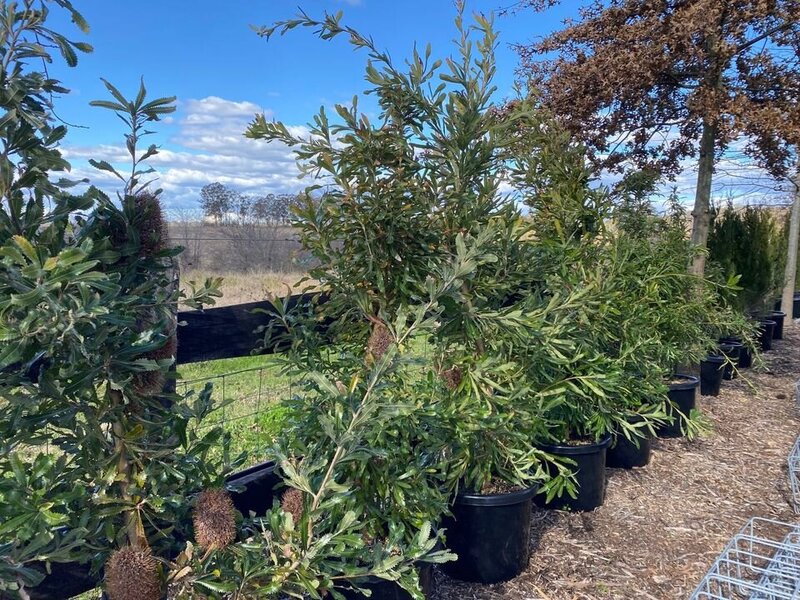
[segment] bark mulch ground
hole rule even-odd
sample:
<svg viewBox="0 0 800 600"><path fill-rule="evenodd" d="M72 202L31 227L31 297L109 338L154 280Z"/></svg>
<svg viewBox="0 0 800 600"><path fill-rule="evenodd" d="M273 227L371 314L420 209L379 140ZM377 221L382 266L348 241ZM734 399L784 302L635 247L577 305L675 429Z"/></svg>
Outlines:
<svg viewBox="0 0 800 600"><path fill-rule="evenodd" d="M535 510L534 515L529 569L512 581L491 586L464 584L438 573L435 600L596 600L623 599L672 600L687 599L727 542L752 515L795 522L788 479L787 457L800 431L800 412L795 408L794 385L800 376L800 328L787 325L784 340L774 342L773 351L764 354L764 365L743 372L744 377L724 383L719 397L698 397L701 408L713 424L713 432L699 440L656 440L650 465L630 471L607 469L607 495L605 504L594 512L581 514Z"/></svg>

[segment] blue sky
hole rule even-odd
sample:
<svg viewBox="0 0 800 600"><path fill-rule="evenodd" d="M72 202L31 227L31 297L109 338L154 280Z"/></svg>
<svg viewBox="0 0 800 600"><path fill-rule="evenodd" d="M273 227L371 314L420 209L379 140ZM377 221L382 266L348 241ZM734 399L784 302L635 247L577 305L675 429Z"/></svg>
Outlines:
<svg viewBox="0 0 800 600"><path fill-rule="evenodd" d="M50 72L73 91L56 102L59 117L72 124L63 152L73 164L75 176L88 176L100 186L113 191L115 182L87 165L89 157L125 164L121 124L110 112L88 106L89 101L108 97L100 78L106 78L128 95L133 94L142 75L151 96L177 95L178 112L157 126L158 134L150 138L163 149L150 163L158 170L165 204L172 208L195 208L201 187L216 180L247 193L289 192L301 189L293 157L285 147L246 140L241 135L254 114L262 111L287 125L301 127L323 106L348 101L366 88L363 79L365 54L354 52L343 37L332 42L321 41L304 29L265 42L250 29L249 25L264 25L296 15L298 0L228 0L224 3L208 0L156 0L118 1L91 0L77 3L92 28L85 40L95 47L94 53L82 57L76 70L55 64ZM434 56L446 56L452 49L454 6L450 0L300 0L299 5L312 16L343 10L345 22L370 35L400 63L415 45L432 44ZM527 11L495 19L500 35L497 52L499 97L511 96L517 57L510 45L525 42L556 29L576 9L575 1L542 14ZM467 11L491 12L503 7L502 0L468 0ZM63 14L54 14L53 27L76 39L83 39ZM694 180L690 165L677 184L689 194Z"/></svg>

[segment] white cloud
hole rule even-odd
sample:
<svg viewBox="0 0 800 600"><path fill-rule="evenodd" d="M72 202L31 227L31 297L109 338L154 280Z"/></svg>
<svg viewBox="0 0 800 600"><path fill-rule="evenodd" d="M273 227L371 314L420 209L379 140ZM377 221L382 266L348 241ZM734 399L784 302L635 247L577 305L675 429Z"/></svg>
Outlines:
<svg viewBox="0 0 800 600"><path fill-rule="evenodd" d="M158 178L156 185L164 189L163 202L170 208L196 208L202 186L217 181L244 192L257 193L283 193L299 191L306 183L298 180L299 173L294 156L290 149L282 143L252 140L244 137L245 130L256 114L264 114L270 119L273 113L254 103L245 101L239 102L212 96L206 98L189 100L180 104L176 115L177 131L148 163L156 170ZM119 182L110 175L93 169L86 164L90 158L107 161L126 172L130 159L123 144L90 146L65 146L63 150L66 158L74 163L73 177L89 177L95 185L111 190L117 189ZM308 136L308 129L303 126L290 126L289 130L295 135Z"/></svg>
<svg viewBox="0 0 800 600"><path fill-rule="evenodd" d="M289 193L299 191L308 183L298 179L299 172L291 149L280 143L252 140L244 137L244 132L257 113L271 118L273 113L252 102L229 100L215 96L181 102L175 117L176 131L157 155L150 159L149 164L156 169L158 178L156 185L164 189L163 201L169 208L196 208L203 186L217 181L246 193ZM721 203L730 195L738 202L762 202L766 198L775 203L790 194L775 190L776 183L754 164L740 161L743 142L732 146L731 152L719 162L713 185L714 202ZM115 165L125 174L129 168L129 157L123 144L90 146L64 146L63 153L73 164L72 179L88 177L95 185L112 192L120 188L120 182L110 174L93 169L87 163L90 158L105 160ZM697 174L697 159L686 159L683 164L684 169L673 182L666 182L659 190L665 197L674 185L685 204L692 205ZM310 132L306 126L292 125L287 127L294 136L307 137ZM605 175L600 182L611 185L617 178Z"/></svg>

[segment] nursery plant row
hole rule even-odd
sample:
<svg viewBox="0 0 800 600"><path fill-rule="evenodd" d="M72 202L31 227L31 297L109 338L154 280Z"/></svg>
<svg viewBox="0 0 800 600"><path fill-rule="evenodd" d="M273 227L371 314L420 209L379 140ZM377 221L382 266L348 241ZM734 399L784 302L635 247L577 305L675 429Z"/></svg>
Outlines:
<svg viewBox="0 0 800 600"><path fill-rule="evenodd" d="M275 297L267 314L247 315L258 329L255 353L280 348L283 373L294 384L283 427L275 439L263 441L270 464L241 471L249 457L231 453L231 433L209 424L219 406L213 388L176 392L174 366L180 352L178 305L208 307L219 294L219 281L190 282L186 294L177 286L176 257L146 162L159 149L140 145L154 122L175 110L174 97L150 99L143 82L132 99L106 81L109 98L92 103L121 117L131 165L124 173L104 160L92 164L122 182L116 199L93 187L81 194L50 176L68 168L57 147L67 130L54 124L47 98L63 90L45 74L29 72L25 58L59 48L69 65L87 48L47 28L46 11L30 9L0 19L15 31L3 64L19 91L3 123L7 140L4 199L0 212L0 441L0 596L58 599L100 582L110 600L285 598L424 597L433 564L454 577L491 583L514 577L527 564L531 503L554 509L592 510L604 502L606 462L627 467L646 464L652 436L697 436L709 426L695 405L698 385L710 394L753 361L782 333L784 314L771 308L773 277L744 288L737 264L690 242L679 197L666 198L667 213L656 211L658 176L631 170L611 189L597 184L587 152L547 110L533 91L498 106L494 87L496 35L490 19L478 14L470 27L458 13L456 52L441 62L418 50L402 68L336 14L317 20L305 15L257 31L265 38L307 27L326 40L342 38L369 56L364 76L380 109L377 120L359 111L357 101L315 115L307 133L257 114L245 135L291 147L310 183L292 223L313 263L308 273L326 294ZM737 251L753 258L769 251L762 235L737 237ZM58 2L82 29L86 25L67 1ZM222 335L202 340L209 346L221 345ZM698 257L709 258L705 271L697 271ZM422 339L428 352L414 351Z"/></svg>

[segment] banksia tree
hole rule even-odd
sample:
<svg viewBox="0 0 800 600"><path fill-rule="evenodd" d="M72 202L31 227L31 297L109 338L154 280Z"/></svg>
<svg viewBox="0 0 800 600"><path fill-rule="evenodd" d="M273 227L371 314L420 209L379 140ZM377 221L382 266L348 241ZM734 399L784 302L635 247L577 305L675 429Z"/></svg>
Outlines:
<svg viewBox="0 0 800 600"><path fill-rule="evenodd" d="M31 66L50 63L52 49L59 48L68 64L76 63L76 50L88 51L88 44L70 41L45 25L51 5L65 8L83 31L89 28L67 0L25 0L0 4L0 37L6 40L0 74L7 88L19 93L2 101L7 117L0 125L0 134L8 142L0 162L4 173L19 174L0 184L0 254L11 257L0 261L0 299L15 298L21 289L34 291L0 310L0 437L9 449L24 448L26 452L0 454L0 522L27 522L31 527L1 532L0 596L11 590L24 597L46 577L44 564L73 563L98 567L107 562L109 592L113 598L159 598L155 558L175 546L168 532L189 533L185 496L218 482L226 470L219 459L207 455L212 444L227 444L229 440L219 427L204 429L202 435L185 435L213 410L209 389L171 409L165 405L177 395L162 393L163 382L176 348L174 310L180 300L195 308L219 294L210 280L186 297L177 288L171 264L181 249L169 247L157 192L148 192L142 164L158 150L136 146L149 122L175 110L172 97L147 100L144 84L130 101L108 84L113 99L92 103L112 110L132 128L125 136L133 167L125 177L106 161L91 161L94 166L118 176L125 189L114 199L92 186L81 196L72 196L60 176L70 168L57 149L67 130L52 114L53 91L66 91L45 72L32 71ZM30 47L38 47L37 61L30 61ZM25 424L13 416L25 412ZM13 471L31 478L8 477ZM53 517L42 520L42 510Z"/></svg>
<svg viewBox="0 0 800 600"><path fill-rule="evenodd" d="M193 521L196 543L202 547L209 548L224 548L236 539L235 509L230 495L223 489L209 489L202 492L197 499L193 515Z"/></svg>
<svg viewBox="0 0 800 600"><path fill-rule="evenodd" d="M160 600L162 595L158 563L149 549L139 549L127 546L113 553L106 564L105 577L105 588L110 600Z"/></svg>

